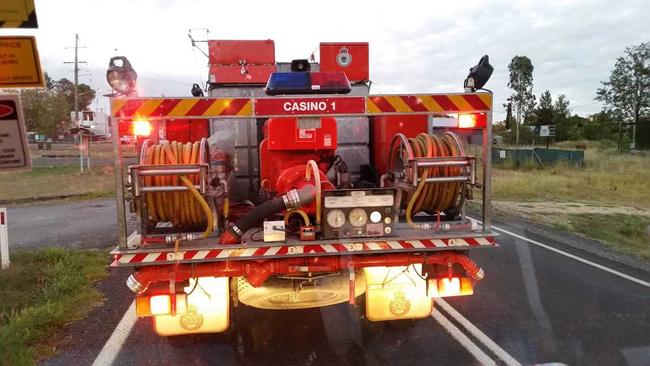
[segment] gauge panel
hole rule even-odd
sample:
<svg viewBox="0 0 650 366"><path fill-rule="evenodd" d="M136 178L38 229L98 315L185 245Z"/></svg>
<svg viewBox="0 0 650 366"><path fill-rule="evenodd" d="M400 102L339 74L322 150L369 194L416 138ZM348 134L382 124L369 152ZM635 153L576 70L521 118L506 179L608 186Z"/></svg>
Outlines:
<svg viewBox="0 0 650 366"><path fill-rule="evenodd" d="M352 238L357 237L378 237L390 235L393 231L393 223L395 219L396 190L392 188L370 188L368 189L344 189L324 191L322 201L323 213L323 221L322 234L324 239Z"/></svg>

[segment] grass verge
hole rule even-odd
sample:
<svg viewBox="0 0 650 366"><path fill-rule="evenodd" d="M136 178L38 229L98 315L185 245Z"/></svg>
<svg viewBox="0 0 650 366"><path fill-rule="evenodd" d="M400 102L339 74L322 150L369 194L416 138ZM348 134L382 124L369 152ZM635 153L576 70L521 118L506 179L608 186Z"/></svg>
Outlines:
<svg viewBox="0 0 650 366"><path fill-rule="evenodd" d="M113 167L96 167L85 173L80 173L78 167L68 166L61 167L36 167L27 172L9 173L0 174L0 200L9 202L29 200L38 197L51 197L75 195L76 196L101 197L113 194L114 189Z"/></svg>
<svg viewBox="0 0 650 366"><path fill-rule="evenodd" d="M576 232L586 236L603 242L614 250L640 257L646 261L650 261L650 237L646 232L646 227L650 226L650 217L646 217L634 215L614 214L571 214L562 216L561 220L556 221L555 226L561 229Z"/></svg>
<svg viewBox="0 0 650 366"><path fill-rule="evenodd" d="M531 164L518 168L511 168L507 166L495 166L492 179L493 199L497 200L520 201L539 201L586 202L646 208L650 208L650 155L639 155L621 154L611 149L602 150L591 148L585 151L585 167L579 168L560 163L550 167L539 168Z"/></svg>
<svg viewBox="0 0 650 366"><path fill-rule="evenodd" d="M13 253L11 266L9 270L0 271L0 356L0 365L26 365L35 364L38 359L52 354L54 350L53 338L65 324L82 318L95 305L101 302L101 294L94 288L93 283L107 276L106 266L107 262L106 253L101 251L87 251L58 248L46 248L34 251L25 251Z"/></svg>

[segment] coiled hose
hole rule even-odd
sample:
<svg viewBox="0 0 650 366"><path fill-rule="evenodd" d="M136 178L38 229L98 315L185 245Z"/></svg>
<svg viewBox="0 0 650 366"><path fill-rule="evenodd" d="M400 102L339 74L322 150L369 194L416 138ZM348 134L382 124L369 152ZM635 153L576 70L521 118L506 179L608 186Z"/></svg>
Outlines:
<svg viewBox="0 0 650 366"><path fill-rule="evenodd" d="M417 173L420 180L415 190L408 199L406 211L406 220L411 227L418 228L411 217L418 212L423 211L431 213L437 213L457 210L462 203L461 192L461 182L425 182L428 177L451 177L460 175L462 167L421 167ZM414 155L410 157L405 156L401 157L406 160L419 157L456 157L465 155L465 148L461 138L452 132L446 132L440 135L421 133L417 137L407 139L410 149L400 149L400 145L392 144L390 153L393 158L406 151Z"/></svg>
<svg viewBox="0 0 650 366"><path fill-rule="evenodd" d="M143 181L145 187L158 186L172 186L185 185L190 191L162 192L145 192L145 198L150 218L153 222L170 221L176 227L183 227L205 225L205 229L202 236L206 237L214 230L212 211L203 196L194 186L199 183L199 174L194 174L187 176L168 175L154 176L145 176ZM142 160L145 165L194 164L202 163L199 160L202 143L198 142L189 142L184 144L180 142L172 141L146 147Z"/></svg>

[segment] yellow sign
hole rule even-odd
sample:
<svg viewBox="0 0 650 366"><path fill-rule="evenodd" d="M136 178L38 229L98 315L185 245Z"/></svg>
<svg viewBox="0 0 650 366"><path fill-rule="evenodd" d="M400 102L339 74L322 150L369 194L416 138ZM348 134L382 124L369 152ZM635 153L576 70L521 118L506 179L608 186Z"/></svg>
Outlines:
<svg viewBox="0 0 650 366"><path fill-rule="evenodd" d="M37 20L35 11L34 0L2 0L0 3L0 28L38 28Z"/></svg>
<svg viewBox="0 0 650 366"><path fill-rule="evenodd" d="M43 79L35 37L31 36L22 36L18 37L10 36L0 36L0 88L15 88L44 87Z"/></svg>

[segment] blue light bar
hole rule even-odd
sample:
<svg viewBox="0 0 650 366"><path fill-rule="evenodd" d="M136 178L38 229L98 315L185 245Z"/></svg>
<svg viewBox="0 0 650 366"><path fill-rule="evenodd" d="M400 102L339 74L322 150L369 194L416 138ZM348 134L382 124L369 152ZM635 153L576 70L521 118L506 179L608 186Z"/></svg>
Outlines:
<svg viewBox="0 0 650 366"><path fill-rule="evenodd" d="M344 72L276 72L271 74L266 87L266 93L269 95L294 94L348 94L351 90L351 86Z"/></svg>

